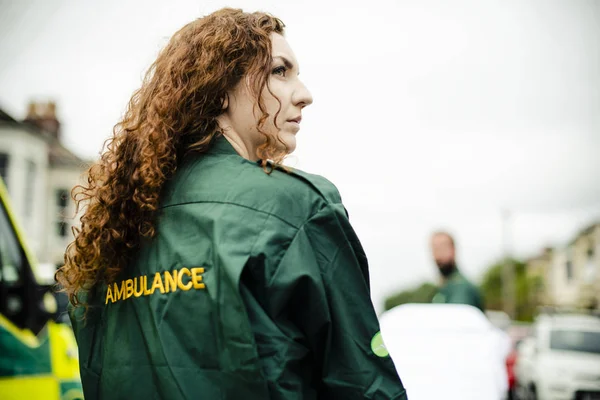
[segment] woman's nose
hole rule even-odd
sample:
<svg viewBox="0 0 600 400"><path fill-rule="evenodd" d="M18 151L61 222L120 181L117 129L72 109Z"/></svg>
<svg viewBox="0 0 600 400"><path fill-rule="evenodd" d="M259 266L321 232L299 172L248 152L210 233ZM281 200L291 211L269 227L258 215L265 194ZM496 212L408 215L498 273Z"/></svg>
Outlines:
<svg viewBox="0 0 600 400"><path fill-rule="evenodd" d="M310 92L304 84L304 83L298 80L298 86L294 93L293 100L292 98L294 104L302 108L303 108L313 103L313 98Z"/></svg>

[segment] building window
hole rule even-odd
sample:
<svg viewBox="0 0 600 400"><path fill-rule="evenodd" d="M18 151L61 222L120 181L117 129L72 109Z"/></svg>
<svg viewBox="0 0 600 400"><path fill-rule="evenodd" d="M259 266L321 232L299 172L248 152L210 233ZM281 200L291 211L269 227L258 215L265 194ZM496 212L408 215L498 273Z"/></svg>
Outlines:
<svg viewBox="0 0 600 400"><path fill-rule="evenodd" d="M69 199L69 195L68 190L64 189L58 189L56 192L57 207L58 207L60 211L63 211L67 208Z"/></svg>
<svg viewBox="0 0 600 400"><path fill-rule="evenodd" d="M33 210L35 195L36 166L36 164L32 161L28 161L27 164L26 176L25 189L25 216L29 217L33 214Z"/></svg>
<svg viewBox="0 0 600 400"><path fill-rule="evenodd" d="M566 263L565 268L566 266L566 272L567 280L570 281L573 279L573 265L571 260L568 260Z"/></svg>
<svg viewBox="0 0 600 400"><path fill-rule="evenodd" d="M67 189L61 188L56 190L56 205L58 210L57 233L58 237L64 238L68 236L68 224L66 220L67 216L67 211L69 203L69 193Z"/></svg>
<svg viewBox="0 0 600 400"><path fill-rule="evenodd" d="M64 238L68 236L68 226L66 222L64 221L60 221L58 222L57 223L57 233L59 237Z"/></svg>
<svg viewBox="0 0 600 400"><path fill-rule="evenodd" d="M8 174L9 164L10 158L8 154L0 152L0 176L4 181L4 182L8 187Z"/></svg>

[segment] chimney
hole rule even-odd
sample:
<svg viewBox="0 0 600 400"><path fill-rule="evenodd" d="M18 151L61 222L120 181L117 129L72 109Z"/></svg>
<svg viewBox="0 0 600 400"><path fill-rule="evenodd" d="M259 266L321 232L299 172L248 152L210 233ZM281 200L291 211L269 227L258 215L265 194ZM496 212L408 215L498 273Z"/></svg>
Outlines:
<svg viewBox="0 0 600 400"><path fill-rule="evenodd" d="M28 105L28 111L26 119L28 121L34 121L36 118L37 120L37 103L33 101L30 101Z"/></svg>
<svg viewBox="0 0 600 400"><path fill-rule="evenodd" d="M60 123L56 116L56 104L53 100L46 103L40 103L33 101L28 104L28 112L25 121L31 123L41 129L51 134L55 139L60 139Z"/></svg>

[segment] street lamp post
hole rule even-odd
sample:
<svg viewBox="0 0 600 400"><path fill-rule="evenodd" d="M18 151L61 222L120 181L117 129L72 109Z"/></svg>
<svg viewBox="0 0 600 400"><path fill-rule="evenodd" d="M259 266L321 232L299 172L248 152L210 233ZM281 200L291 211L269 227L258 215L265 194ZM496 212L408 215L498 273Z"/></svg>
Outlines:
<svg viewBox="0 0 600 400"><path fill-rule="evenodd" d="M511 214L509 210L502 210L503 242L504 262L502 277L502 291L504 310L512 320L515 318L515 266L512 259L510 245L511 247L511 241L510 222Z"/></svg>

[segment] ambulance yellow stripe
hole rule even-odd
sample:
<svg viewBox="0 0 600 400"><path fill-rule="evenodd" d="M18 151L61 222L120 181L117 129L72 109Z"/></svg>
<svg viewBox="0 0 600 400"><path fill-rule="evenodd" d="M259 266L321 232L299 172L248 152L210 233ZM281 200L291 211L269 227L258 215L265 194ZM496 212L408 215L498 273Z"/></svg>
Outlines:
<svg viewBox="0 0 600 400"><path fill-rule="evenodd" d="M20 341L27 346L31 348L35 348L40 346L40 343L38 339L30 330L24 329L20 329L4 316L0 313L0 327L5 329Z"/></svg>

